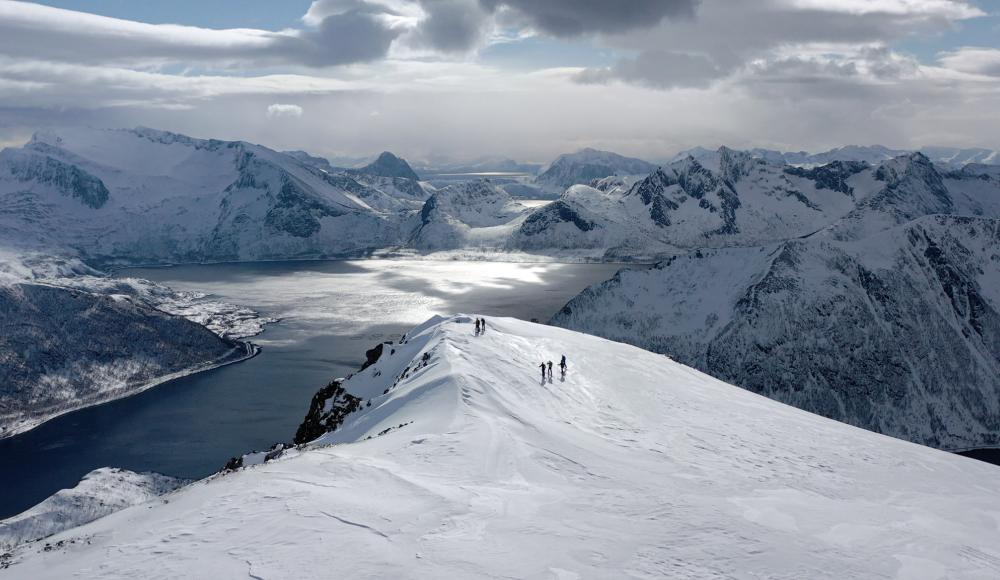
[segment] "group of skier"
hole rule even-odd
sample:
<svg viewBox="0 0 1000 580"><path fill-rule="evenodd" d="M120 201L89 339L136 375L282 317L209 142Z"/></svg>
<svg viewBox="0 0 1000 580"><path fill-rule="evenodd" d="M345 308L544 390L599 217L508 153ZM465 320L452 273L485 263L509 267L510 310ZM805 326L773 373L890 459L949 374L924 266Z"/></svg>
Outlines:
<svg viewBox="0 0 1000 580"><path fill-rule="evenodd" d="M543 383L547 380L551 383L553 378L553 362L549 361L540 363L541 374ZM475 318L475 335L478 336L485 333L487 325L485 318ZM564 379L567 371L567 363L566 356L562 354L559 366L562 380Z"/></svg>
<svg viewBox="0 0 1000 580"><path fill-rule="evenodd" d="M539 366L541 370L542 377L542 382L546 381L547 378L550 383L552 381L553 369L553 365L552 361L542 362ZM565 378L567 367L566 356L562 354L559 366L561 373L561 378Z"/></svg>

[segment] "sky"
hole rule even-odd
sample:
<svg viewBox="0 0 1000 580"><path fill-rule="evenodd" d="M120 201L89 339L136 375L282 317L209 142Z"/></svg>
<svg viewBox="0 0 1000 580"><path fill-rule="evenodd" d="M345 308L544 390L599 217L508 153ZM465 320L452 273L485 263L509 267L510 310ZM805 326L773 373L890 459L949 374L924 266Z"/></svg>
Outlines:
<svg viewBox="0 0 1000 580"><path fill-rule="evenodd" d="M562 153L589 146L658 161L693 145L817 151L848 144L880 144L904 149L931 145L1000 148L1000 0L280 0L0 0L0 146L19 146L37 129L73 125L104 127L147 126L205 138L248 140L278 149L300 149L329 157L364 157L386 149L419 162L502 157L543 163Z"/></svg>

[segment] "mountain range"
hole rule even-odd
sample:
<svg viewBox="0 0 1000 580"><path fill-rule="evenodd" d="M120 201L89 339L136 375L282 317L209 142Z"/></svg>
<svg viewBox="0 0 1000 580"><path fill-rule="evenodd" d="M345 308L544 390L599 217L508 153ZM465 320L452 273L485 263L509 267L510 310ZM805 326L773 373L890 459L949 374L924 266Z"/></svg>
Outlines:
<svg viewBox="0 0 1000 580"><path fill-rule="evenodd" d="M922 153L908 153L873 164L863 160L835 160L823 165L797 165L725 147L658 167L594 150L560 158L544 172L556 181L583 171L595 176L588 183L571 185L553 203L524 204L490 179L456 182L439 189L406 176L409 164L386 152L365 171L337 169L324 159L301 152L281 153L250 143L203 140L144 128L129 130L72 130L38 133L25 147L0 151L0 246L14 256L43 255L100 267L106 265L338 257L392 251L544 255L548 259L663 262L647 274L622 273L644 283L593 288L574 301L554 322L677 355L681 360L743 386L845 421L934 445L949 447L987 443L997 430L990 407L976 402L997 395L990 387L999 358L990 347L994 299L988 289L997 263L988 245L976 250L1000 214L1000 170L996 165L968 164L961 169L944 168ZM831 283L864 292L873 275L885 288L880 292L891 298L911 297L906 304L881 304L870 298L852 304L870 310L844 313L844 320L885 321L894 312L893 324L948 345L947 361L966 361L950 380L930 367L933 357L897 363L908 369L889 378L857 379L871 383L827 396L837 378L829 374L837 361L856 356L860 366L890 361L890 352L919 352L898 328L877 342L844 343L823 317ZM118 293L92 274L82 289L62 276L35 275L38 265L9 275L12 284L47 284L75 297L83 289L92 301L134 318L166 301L160 291L125 308L108 297ZM710 355L726 344L764 344L759 326L811 334L784 345L780 360L753 346L762 358ZM717 319L685 307L698 280L721 281L711 304ZM913 235L933 241L935 258L904 259ZM650 301L642 322L627 314L643 291L668 298ZM219 356L206 343L178 360L211 361ZM891 266L870 260L890 247L898 253ZM745 301L747 293L760 293L759 284L769 287L769 301ZM675 277L672 263L706 270ZM931 324L921 312L953 305ZM23 290L10 312L32 307ZM947 426L971 413L966 433ZM976 324L954 334L957 322L975 316ZM747 256L809 256L795 260L751 259ZM794 326L785 327L786 307L795 309ZM837 274L850 263L867 274ZM148 378L167 374L181 363L149 373ZM906 430L911 421L922 421L934 427ZM893 397L877 393L892 384ZM75 352L55 344L51 352Z"/></svg>
<svg viewBox="0 0 1000 580"><path fill-rule="evenodd" d="M839 162L811 170L793 170L798 174L839 169L821 183L855 199L853 207L817 231L779 241L754 243L722 249L700 248L664 261L650 271L621 271L614 279L586 290L553 318L553 323L670 354L679 360L738 385L828 417L920 443L950 449L1000 444L1000 293L1000 199L996 167L968 165L961 171L941 174L927 158L917 152L850 175ZM736 230L747 231L736 219Z"/></svg>

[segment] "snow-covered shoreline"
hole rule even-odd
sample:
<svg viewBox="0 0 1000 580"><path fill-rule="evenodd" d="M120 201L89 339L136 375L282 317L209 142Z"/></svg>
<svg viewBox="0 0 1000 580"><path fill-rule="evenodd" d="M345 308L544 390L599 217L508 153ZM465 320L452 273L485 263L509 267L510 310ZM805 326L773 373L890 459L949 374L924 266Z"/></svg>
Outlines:
<svg viewBox="0 0 1000 580"><path fill-rule="evenodd" d="M147 381L137 384L101 393L99 397L78 401L77 405L49 412L43 412L38 416L27 417L10 425L6 430L0 432L0 439L10 438L27 432L39 426L60 416L133 396L173 380L248 360L261 353L261 348L253 343L240 341L228 354L222 357Z"/></svg>

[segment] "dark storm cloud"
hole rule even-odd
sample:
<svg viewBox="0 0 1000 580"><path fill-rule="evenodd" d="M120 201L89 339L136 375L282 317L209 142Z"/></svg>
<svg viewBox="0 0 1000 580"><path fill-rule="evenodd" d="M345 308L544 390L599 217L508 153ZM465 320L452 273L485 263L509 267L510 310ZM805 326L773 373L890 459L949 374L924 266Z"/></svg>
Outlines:
<svg viewBox="0 0 1000 580"><path fill-rule="evenodd" d="M532 26L543 32L560 37L569 37L595 33L612 34L626 32L630 30L655 26L667 17L691 17L701 0L619 0L615 1L601 0L481 0L482 5L491 11L504 7L512 9Z"/></svg>
<svg viewBox="0 0 1000 580"><path fill-rule="evenodd" d="M399 36L402 31L387 26L380 13L367 8L361 7L323 18L316 27L304 30L298 36L281 38L271 49L274 55L283 57L292 62L298 62L311 66L327 66L376 60L386 55L392 42Z"/></svg>
<svg viewBox="0 0 1000 580"><path fill-rule="evenodd" d="M480 6L476 0L423 0L421 4L427 15L420 23L416 33L416 40L418 44L444 52L456 52L467 51L481 43L488 16Z"/></svg>

